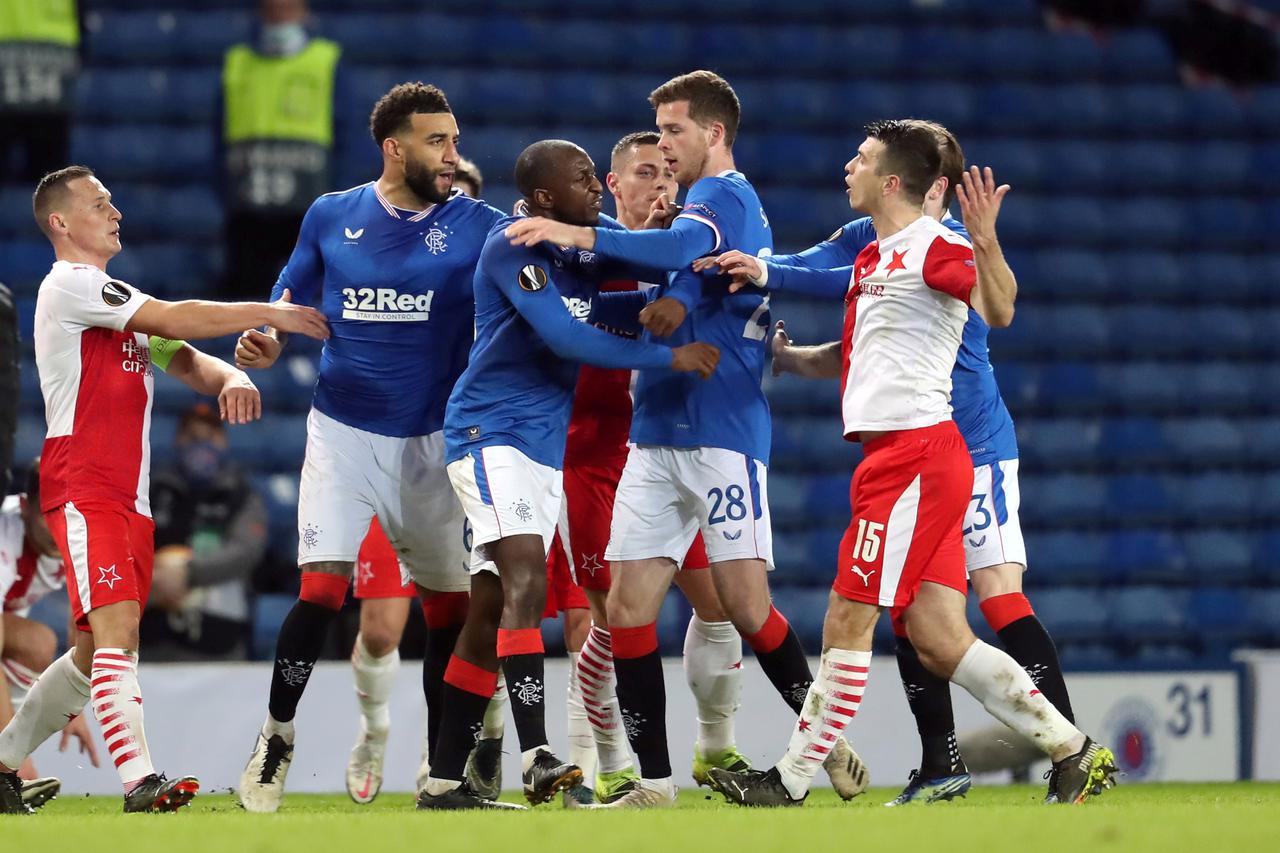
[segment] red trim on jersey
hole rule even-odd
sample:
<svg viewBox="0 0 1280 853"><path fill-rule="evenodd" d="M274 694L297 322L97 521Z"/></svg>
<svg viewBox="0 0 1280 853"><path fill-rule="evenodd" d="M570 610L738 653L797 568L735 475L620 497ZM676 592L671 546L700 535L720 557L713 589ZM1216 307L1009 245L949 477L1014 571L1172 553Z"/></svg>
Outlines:
<svg viewBox="0 0 1280 853"><path fill-rule="evenodd" d="M848 387L853 337L857 318L857 305L862 279L868 274L874 271L880 262L879 243L875 241L864 247L855 260L853 282L845 296L845 311L841 342L841 399L843 399ZM859 436L853 435L845 438L856 441Z"/></svg>
<svg viewBox="0 0 1280 853"><path fill-rule="evenodd" d="M951 242L939 235L929 247L922 268L922 277L927 286L970 304L972 290L976 285L976 269L973 250L965 244Z"/></svg>

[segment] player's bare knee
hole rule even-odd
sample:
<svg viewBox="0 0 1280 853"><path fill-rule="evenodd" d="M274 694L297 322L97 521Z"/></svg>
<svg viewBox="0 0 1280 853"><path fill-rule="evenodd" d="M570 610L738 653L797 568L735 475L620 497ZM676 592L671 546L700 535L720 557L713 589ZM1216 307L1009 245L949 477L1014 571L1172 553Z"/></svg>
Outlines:
<svg viewBox="0 0 1280 853"><path fill-rule="evenodd" d="M1005 563L976 570L969 575L970 582L980 601L985 601L996 596L1021 592L1025 567L1018 563Z"/></svg>
<svg viewBox="0 0 1280 853"><path fill-rule="evenodd" d="M586 589L585 591L589 606L591 619L594 624L604 629L608 629L608 593L600 590Z"/></svg>
<svg viewBox="0 0 1280 853"><path fill-rule="evenodd" d="M828 606L823 625L823 647L863 651L870 650L875 626L878 620L880 610L878 606L845 598L832 590L829 595Z"/></svg>
<svg viewBox="0 0 1280 853"><path fill-rule="evenodd" d="M399 647L400 632L394 631L384 622L376 622L367 626L362 624L360 632L360 639L365 649L374 657L383 657Z"/></svg>
<svg viewBox="0 0 1280 853"><path fill-rule="evenodd" d="M300 566L300 570L304 573L319 573L344 577L351 577L355 563L348 561L320 561L307 563Z"/></svg>
<svg viewBox="0 0 1280 853"><path fill-rule="evenodd" d="M677 572L675 582L689 601L697 617L704 622L713 623L729 621L729 617L717 593L710 573L703 570Z"/></svg>

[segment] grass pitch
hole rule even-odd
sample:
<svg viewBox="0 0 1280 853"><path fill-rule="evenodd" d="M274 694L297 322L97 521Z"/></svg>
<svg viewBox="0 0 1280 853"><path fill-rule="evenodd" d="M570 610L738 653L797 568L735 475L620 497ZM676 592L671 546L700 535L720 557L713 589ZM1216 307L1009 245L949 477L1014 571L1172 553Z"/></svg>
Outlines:
<svg viewBox="0 0 1280 853"><path fill-rule="evenodd" d="M1081 807L1044 807L1041 786L976 787L966 799L944 804L885 810L881 804L896 795L896 789L877 788L845 805L828 790L816 791L802 809L750 810L730 806L698 789L682 791L678 809L640 812L568 812L555 803L524 814L416 813L407 794L384 794L371 806L359 807L340 795L289 795L277 815L247 815L228 793L201 795L190 808L172 815L122 815L120 798L64 796L32 818L2 818L6 850L84 851L97 850L154 853L317 851L413 851L487 853L550 851L585 853L698 851L702 853L769 851L780 853L844 853L918 851L1029 851L1260 851L1280 849L1280 784L1242 783L1236 784L1123 785Z"/></svg>

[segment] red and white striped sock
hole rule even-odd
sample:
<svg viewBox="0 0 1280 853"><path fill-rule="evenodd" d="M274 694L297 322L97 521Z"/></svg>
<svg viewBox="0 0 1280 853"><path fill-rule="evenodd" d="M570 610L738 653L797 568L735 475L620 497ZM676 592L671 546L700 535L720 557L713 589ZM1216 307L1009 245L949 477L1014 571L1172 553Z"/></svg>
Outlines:
<svg viewBox="0 0 1280 853"><path fill-rule="evenodd" d="M109 753L117 769L127 794L142 780L154 773L144 733L142 698L137 676L137 652L120 648L99 648L94 652L91 670L91 703Z"/></svg>
<svg viewBox="0 0 1280 853"><path fill-rule="evenodd" d="M857 713L869 674L871 652L831 648L823 653L818 674L810 687L786 753L776 766L787 790L796 799L803 798L810 787L812 778L831 750L834 743Z"/></svg>
<svg viewBox="0 0 1280 853"><path fill-rule="evenodd" d="M634 766L623 726L616 691L616 678L614 670L611 639L609 631L593 624L577 661L576 673L586 713L595 740L599 773L611 773Z"/></svg>

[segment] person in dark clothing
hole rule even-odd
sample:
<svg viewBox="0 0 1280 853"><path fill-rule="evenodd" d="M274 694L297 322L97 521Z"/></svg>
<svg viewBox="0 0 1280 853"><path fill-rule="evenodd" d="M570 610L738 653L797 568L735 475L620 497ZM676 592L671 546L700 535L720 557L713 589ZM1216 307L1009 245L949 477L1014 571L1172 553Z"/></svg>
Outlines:
<svg viewBox="0 0 1280 853"><path fill-rule="evenodd" d="M263 558L267 541L267 512L263 501L229 457L225 429L215 411L205 404L196 404L182 416L175 442L175 463L154 474L151 491L152 512L156 525L156 551L152 590L140 630L148 644L148 659L239 658L245 656L248 619L247 587L254 569Z"/></svg>

